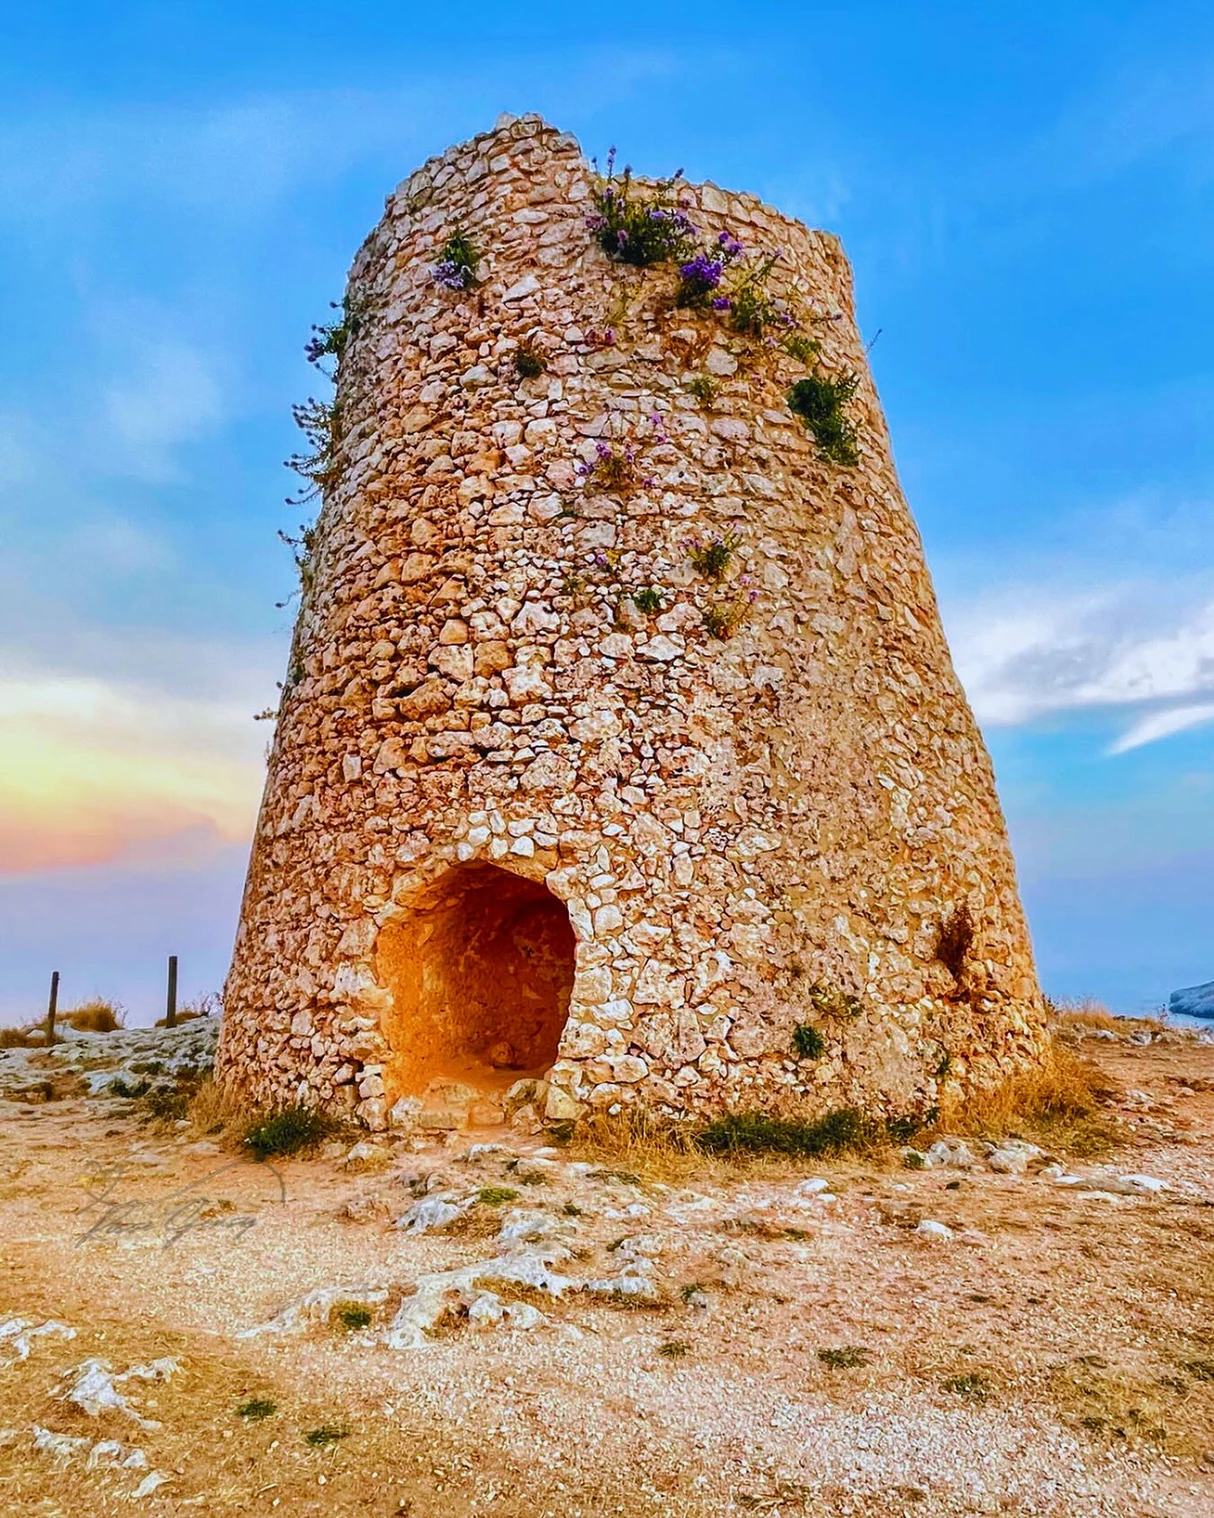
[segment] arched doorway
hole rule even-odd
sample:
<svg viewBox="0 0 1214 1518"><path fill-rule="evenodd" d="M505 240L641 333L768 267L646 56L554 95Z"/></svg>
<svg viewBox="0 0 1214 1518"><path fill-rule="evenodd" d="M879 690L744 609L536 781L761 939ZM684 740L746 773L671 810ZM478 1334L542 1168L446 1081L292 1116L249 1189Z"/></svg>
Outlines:
<svg viewBox="0 0 1214 1518"><path fill-rule="evenodd" d="M384 1030L394 1053L387 1074L393 1094L422 1094L435 1079L454 1080L491 1093L524 1076L544 1074L554 1061L568 1012L575 970L575 938L565 906L541 884L485 863L454 867L420 894L406 917L384 926L377 947L378 979L393 996L393 1010L384 1018Z"/></svg>

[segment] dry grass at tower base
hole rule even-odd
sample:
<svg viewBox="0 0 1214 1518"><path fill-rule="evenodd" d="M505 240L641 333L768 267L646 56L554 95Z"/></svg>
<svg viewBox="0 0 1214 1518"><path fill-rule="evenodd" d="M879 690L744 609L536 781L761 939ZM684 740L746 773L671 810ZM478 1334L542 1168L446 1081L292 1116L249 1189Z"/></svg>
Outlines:
<svg viewBox="0 0 1214 1518"><path fill-rule="evenodd" d="M1056 1148L1009 1171L995 1164L1028 1153L950 1134L945 1154L907 1170L896 1154L699 1162L698 1170L663 1177L641 1154L594 1157L505 1130L478 1148L471 1136L375 1142L388 1162L370 1171L349 1162L346 1143L278 1163L287 1202L257 1200L265 1165L213 1175L230 1158L189 1128L143 1121L138 1100L0 1101L0 1227L7 1242L1 1316L64 1326L29 1338L26 1359L0 1328L0 1505L5 1511L393 1515L433 1518L705 1518L771 1511L791 1518L1028 1513L1076 1518L1203 1518L1214 1503L1214 1231L1214 1046L1177 1034L1101 1039L1092 1032L1078 1047L1098 1067L1118 1145L1097 1164ZM124 1167L130 1194L149 1200L192 1186L256 1220L236 1243L219 1226L194 1228L166 1250L159 1239L115 1232L78 1242L97 1215L80 1186L88 1162ZM115 1375L160 1363L160 1379L125 1378L116 1388L145 1426L118 1410L91 1415L58 1395L87 1360L104 1361ZM432 1326L409 1349L386 1342L428 1281L452 1281ZM518 1261L551 1254L553 1278L519 1279ZM625 1280L650 1282L652 1294L620 1289ZM481 1269L471 1294L454 1278ZM485 1315L488 1296L514 1317Z"/></svg>
<svg viewBox="0 0 1214 1518"><path fill-rule="evenodd" d="M418 1119L431 1131L468 1131L473 1138L510 1117L514 1130L547 1137L574 1150L666 1178L696 1173L717 1157L737 1166L756 1162L852 1154L878 1161L896 1155L911 1143L925 1145L945 1135L1034 1140L1081 1156L1096 1157L1114 1148L1118 1132L1107 1111L1118 1095L1097 1067L1062 1044L1053 1044L1039 1064L986 1088L950 1086L939 1108L879 1120L856 1108L813 1109L791 1096L764 1107L727 1110L709 1118L676 1117L642 1102L590 1112L571 1120L544 1120L529 1098L529 1087L544 1088L543 1079L519 1081L513 1102L478 1104L448 1117L413 1110L394 1130L396 1138L419 1137ZM311 1107L260 1108L208 1080L187 1106L168 1115L188 1117L196 1133L224 1136L229 1144L285 1154L308 1149L339 1133L357 1138L358 1126ZM265 1130L283 1133L282 1141L257 1137ZM483 1112L498 1114L485 1127Z"/></svg>

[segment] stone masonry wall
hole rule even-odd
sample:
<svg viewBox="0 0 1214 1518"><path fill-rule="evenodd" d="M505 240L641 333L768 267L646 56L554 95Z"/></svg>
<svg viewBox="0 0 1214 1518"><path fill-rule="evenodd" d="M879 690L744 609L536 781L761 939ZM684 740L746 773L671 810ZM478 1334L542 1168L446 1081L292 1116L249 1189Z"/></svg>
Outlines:
<svg viewBox="0 0 1214 1518"><path fill-rule="evenodd" d="M319 514L226 995L219 1074L264 1102L316 1102L381 1127L397 1098L390 995L377 966L377 940L455 865L487 861L544 884L566 907L576 938L576 980L546 1103L551 1117L642 1099L679 1113L797 1102L815 1111L857 1104L886 1115L931 1106L946 1081L989 1083L1041 1053L1043 1011L989 759L951 665L916 529L901 494L853 311L850 270L837 240L710 184L686 189L690 217L710 236L727 229L755 252L781 250L773 288L797 288L816 318L824 371L857 370L858 468L827 463L785 397L805 369L779 350L739 338L718 315L674 309L672 270L626 268L606 258L586 229L594 177L574 140L527 116L441 155L404 182L354 262L349 289L363 319L340 367L341 468ZM464 227L482 254L479 287L466 293L436 287L431 266L454 228ZM604 438L638 448L637 488L612 493L578 470ZM687 543L733 531L740 543L725 585L695 573ZM940 932L965 908L975 928L961 965L940 954ZM513 354L528 339L546 354L546 372L520 380ZM823 1035L819 1058L795 1058L792 1031L809 1022ZM713 637L704 622L714 608L742 618L731 638ZM653 585L663 597L660 613L640 613L628 594ZM696 373L718 385L710 405L687 391Z"/></svg>

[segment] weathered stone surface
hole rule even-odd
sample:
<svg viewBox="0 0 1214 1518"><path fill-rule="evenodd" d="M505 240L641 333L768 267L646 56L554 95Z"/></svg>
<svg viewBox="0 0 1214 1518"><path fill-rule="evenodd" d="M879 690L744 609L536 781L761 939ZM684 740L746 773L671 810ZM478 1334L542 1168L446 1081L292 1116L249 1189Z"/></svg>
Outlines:
<svg viewBox="0 0 1214 1518"><path fill-rule="evenodd" d="M550 1120L639 1100L686 1112L800 1099L818 1108L859 1105L887 1113L930 1107L944 1082L989 1083L1040 1055L1044 1016L989 760L950 663L916 529L902 496L854 315L850 271L839 244L744 195L688 186L689 213L708 239L727 229L756 257L781 249L770 293L799 292L829 374L856 371L857 468L828 463L786 402L804 368L780 349L737 334L721 314L672 309L673 269L623 270L605 257L586 230L592 172L573 141L529 116L450 151L397 194L353 263L348 295L361 314L337 376L342 434L318 522L226 995L218 1074L268 1104L309 1100L378 1126L486 1121L501 1112L502 1070L549 1078L541 1103ZM443 240L461 226L481 252L480 286L469 293L437 289L430 272ZM400 1108L454 1070L475 1086L480 1068L487 1102ZM722 580L697 572L690 545L728 535L738 546ZM601 449L634 452L632 479L612 485L595 474ZM795 1060L791 1035L802 1022L819 1026L825 1055ZM524 341L545 354L546 372L521 380L514 357ZM688 388L705 373L716 388L706 406ZM939 952L949 923L960 950Z"/></svg>
<svg viewBox="0 0 1214 1518"><path fill-rule="evenodd" d="M1208 983L1172 992L1168 1009L1174 1014L1214 1019L1214 980Z"/></svg>

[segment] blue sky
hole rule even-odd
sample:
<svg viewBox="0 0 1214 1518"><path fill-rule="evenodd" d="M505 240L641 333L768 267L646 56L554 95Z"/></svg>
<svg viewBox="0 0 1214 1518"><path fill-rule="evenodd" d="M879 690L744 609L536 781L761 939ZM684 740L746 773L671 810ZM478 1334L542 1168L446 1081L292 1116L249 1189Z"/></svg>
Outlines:
<svg viewBox="0 0 1214 1518"><path fill-rule="evenodd" d="M1197 4L931 5L489 6L186 4L46 4L0 18L0 480L0 1019L34 1011L51 967L63 969L68 1000L98 992L125 1000L137 1022L155 1011L164 955L178 951L187 993L218 986L227 961L267 732L250 715L273 701L285 654L291 563L275 532L296 522L281 461L296 446L288 407L317 385L301 351L392 187L429 155L490 125L501 111L539 110L600 154L613 142L640 171L716 179L841 234L855 267L859 309L907 493L922 529L955 655L996 761L1046 989L1136 1010L1214 971L1214 12Z"/></svg>

